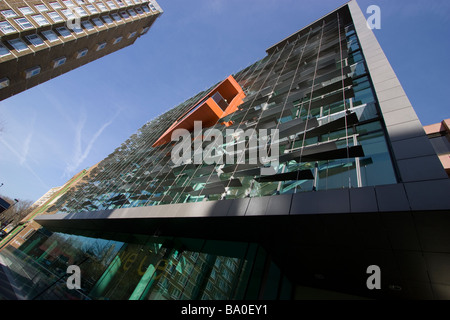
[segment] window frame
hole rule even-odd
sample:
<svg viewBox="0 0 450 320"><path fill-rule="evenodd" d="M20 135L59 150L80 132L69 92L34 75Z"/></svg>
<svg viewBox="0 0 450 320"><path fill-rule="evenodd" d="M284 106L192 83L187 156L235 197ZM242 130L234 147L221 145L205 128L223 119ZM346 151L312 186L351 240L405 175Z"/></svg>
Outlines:
<svg viewBox="0 0 450 320"><path fill-rule="evenodd" d="M118 36L120 37L116 37L113 42L113 46L114 45L122 41L123 40L123 36Z"/></svg>
<svg viewBox="0 0 450 320"><path fill-rule="evenodd" d="M102 50L106 47L107 43L106 40L105 42L99 43L97 45L96 51L98 51Z"/></svg>
<svg viewBox="0 0 450 320"><path fill-rule="evenodd" d="M45 44L44 40L37 34L30 34L25 36L28 41L35 47L37 47ZM29 38L34 36L35 37L36 37L42 41L42 43L37 44L33 43L33 42L34 41Z"/></svg>
<svg viewBox="0 0 450 320"><path fill-rule="evenodd" d="M69 0L62 0L62 3L68 8L75 7L75 3L74 5L73 1ZM72 5L69 5L70 4Z"/></svg>
<svg viewBox="0 0 450 320"><path fill-rule="evenodd" d="M108 15L105 15L101 16L101 17L105 23L109 25L114 24L114 20ZM105 17L106 17L111 20L111 22L107 22L105 19Z"/></svg>
<svg viewBox="0 0 450 320"><path fill-rule="evenodd" d="M66 63L67 59L65 56L64 56L57 58L53 60L53 68L57 68ZM62 60L62 64L61 62Z"/></svg>
<svg viewBox="0 0 450 320"><path fill-rule="evenodd" d="M40 4L36 4L34 5L37 11L41 13L44 12L46 12L50 10L44 3ZM43 7L46 9L41 9L38 7Z"/></svg>
<svg viewBox="0 0 450 320"><path fill-rule="evenodd" d="M98 10L93 4L89 3L91 4L86 4L86 9L92 14L100 13L99 12ZM93 11L94 9L96 11ZM93 7L93 10L92 9Z"/></svg>
<svg viewBox="0 0 450 320"><path fill-rule="evenodd" d="M118 9L118 8L114 2L110 0L105 1L106 4L111 10Z"/></svg>
<svg viewBox="0 0 450 320"><path fill-rule="evenodd" d="M0 22L0 31L2 31L4 35L14 33L18 31L9 21L5 20ZM4 31L5 27L8 29L12 29L14 31L6 32ZM5 26L2 26L1 25L1 24L5 24Z"/></svg>
<svg viewBox="0 0 450 320"><path fill-rule="evenodd" d="M10 54L11 54L11 52L7 46L2 43L4 42L0 42L0 57L6 56ZM2 49L6 50L6 53L3 53L2 55L1 50Z"/></svg>
<svg viewBox="0 0 450 320"><path fill-rule="evenodd" d="M46 41L53 42L59 40L59 37L57 33L52 30L43 30L45 31L41 31L42 35L48 40ZM47 34L52 34L57 38L52 40L51 40L45 35Z"/></svg>
<svg viewBox="0 0 450 320"><path fill-rule="evenodd" d="M114 21L118 22L122 21L122 19L118 13L116 11L115 13L111 13L111 17L112 17ZM115 17L115 16L119 18L117 20Z"/></svg>
<svg viewBox="0 0 450 320"><path fill-rule="evenodd" d="M96 3L95 3L100 10L100 12L105 12L109 11L109 10L106 5L102 2L98 2Z"/></svg>
<svg viewBox="0 0 450 320"><path fill-rule="evenodd" d="M32 16L31 16L36 23L40 26L50 25L50 22L41 14L37 14ZM42 24L35 18L39 16L40 16L40 18L42 18L45 22L46 23Z"/></svg>
<svg viewBox="0 0 450 320"><path fill-rule="evenodd" d="M57 1L52 1L54 2L49 2L49 4L54 10L63 8L63 6Z"/></svg>
<svg viewBox="0 0 450 320"><path fill-rule="evenodd" d="M0 11L4 18L13 18L18 16L18 14L12 9L6 9L1 11ZM5 12L12 12L12 14L5 14Z"/></svg>
<svg viewBox="0 0 450 320"><path fill-rule="evenodd" d="M2 78L0 80L0 90L9 86L10 84L10 79L6 77Z"/></svg>
<svg viewBox="0 0 450 320"><path fill-rule="evenodd" d="M101 27L105 27L105 23L98 17L93 18L91 19L94 24L96 25L94 26ZM97 25L99 24L95 22L98 21L102 24L101 25Z"/></svg>
<svg viewBox="0 0 450 320"><path fill-rule="evenodd" d="M62 26L60 27L59 27L55 29L63 38L67 38L71 36L73 36L69 29L63 26ZM62 34L60 30L67 30L69 33L69 35L65 36Z"/></svg>
<svg viewBox="0 0 450 320"><path fill-rule="evenodd" d="M86 56L89 51L89 49L88 48L84 48L84 49L79 50L77 53L76 59L79 59L85 56Z"/></svg>
<svg viewBox="0 0 450 320"><path fill-rule="evenodd" d="M85 30L86 29L88 31L95 30L95 26L94 25L91 21L87 20L83 20L85 21L81 21L81 23ZM90 24L91 28L88 28L84 25L86 24Z"/></svg>
<svg viewBox="0 0 450 320"><path fill-rule="evenodd" d="M20 52L24 51L28 49L30 49L28 45L20 38L16 38L8 40L7 40L10 45L18 52ZM15 43L19 43L24 44L26 48L25 48L19 49L21 48L16 47Z"/></svg>
<svg viewBox="0 0 450 320"><path fill-rule="evenodd" d="M25 78L28 79L33 77L39 74L40 74L41 70L41 67L40 66L37 66L30 68L26 70L25 71ZM38 72L37 73L33 73L34 70L38 70Z"/></svg>
<svg viewBox="0 0 450 320"><path fill-rule="evenodd" d="M34 28L34 25L25 17L20 17L13 20L17 23L15 24L17 24L23 29L21 30L26 30ZM17 21L19 20L23 20L27 22L27 23L31 25L28 27L24 27L22 22Z"/></svg>
<svg viewBox="0 0 450 320"><path fill-rule="evenodd" d="M47 14L53 21L54 22L56 23L65 21L65 20L59 13L55 11L50 11L52 12L48 12ZM57 21L56 21L52 15L55 16L59 17L59 19L62 19Z"/></svg>
<svg viewBox="0 0 450 320"><path fill-rule="evenodd" d="M120 15L124 18L123 19L127 20L125 19L129 19L131 18L130 15L125 11L127 10L122 10L124 11L120 11Z"/></svg>
<svg viewBox="0 0 450 320"><path fill-rule="evenodd" d="M75 7L73 11L81 17L84 17L89 15L87 11L84 8L80 7ZM82 12L79 12L80 11Z"/></svg>
<svg viewBox="0 0 450 320"><path fill-rule="evenodd" d="M28 6L23 6L25 7L19 7L18 9L22 14L24 16L28 15L33 14L35 13L33 9L32 8ZM21 10L24 9L26 10Z"/></svg>

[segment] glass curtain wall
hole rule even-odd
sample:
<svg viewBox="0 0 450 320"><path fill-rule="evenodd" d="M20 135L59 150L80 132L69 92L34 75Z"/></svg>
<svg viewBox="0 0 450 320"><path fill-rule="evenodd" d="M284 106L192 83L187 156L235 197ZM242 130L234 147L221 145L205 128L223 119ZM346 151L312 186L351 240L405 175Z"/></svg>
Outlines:
<svg viewBox="0 0 450 320"><path fill-rule="evenodd" d="M327 18L298 33L291 41L286 41L273 50L264 58L233 75L246 94L244 101L236 112L221 118L213 128L221 131L225 142L215 147L215 152L232 151L227 154L234 159L234 163L195 164L195 163L176 165L170 160L174 142L152 148L154 143L174 121L194 107L215 85L146 124L90 172L77 187L70 190L50 209L50 213L80 212L143 206L263 196L310 191L360 187L396 183L396 177L386 139L383 121L371 81L353 24L339 12L333 13L333 19ZM261 176L262 163L251 164L249 140L245 142L246 152L240 153L233 151L237 144L236 137L230 135L231 130L249 130L277 130L278 136L272 136L269 145L278 147L279 163L274 174ZM193 150L193 157L202 150ZM224 122L232 124L226 128Z"/></svg>
<svg viewBox="0 0 450 320"><path fill-rule="evenodd" d="M272 299L291 299L291 285L272 262L268 262L266 252L257 244L177 238L145 237L134 236L123 241L116 241L50 232L42 227L18 249L10 246L0 252L0 258L9 265L12 283L23 298L29 300L173 300L228 300L257 299L263 293ZM80 289L69 289L67 285L68 269L72 265L78 266L80 270ZM264 273L265 265L270 265L270 270L276 270L267 277ZM268 279L274 286L263 289L261 284Z"/></svg>

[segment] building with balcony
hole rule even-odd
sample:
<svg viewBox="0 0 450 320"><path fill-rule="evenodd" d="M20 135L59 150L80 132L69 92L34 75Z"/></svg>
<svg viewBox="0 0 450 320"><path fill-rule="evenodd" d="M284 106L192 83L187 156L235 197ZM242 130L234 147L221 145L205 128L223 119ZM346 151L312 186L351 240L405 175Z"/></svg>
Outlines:
<svg viewBox="0 0 450 320"><path fill-rule="evenodd" d="M145 34L163 11L155 0L110 0L106 1L70 0L38 0L24 1L2 0L0 6L0 101L37 85L134 43L136 39Z"/></svg>
<svg viewBox="0 0 450 320"><path fill-rule="evenodd" d="M18 234L23 240L19 246L5 246L0 256L8 258L18 273L25 267L30 278L39 273L41 282L34 286L23 277L19 278L28 299L308 299L315 298L450 299L450 282L447 271L450 266L450 215L449 180L412 106L357 3L353 0L268 48L264 58L229 76L147 123L34 220L34 225ZM68 265L78 265L82 271L81 290L68 290L63 279ZM369 284L374 266L380 271L375 286Z"/></svg>

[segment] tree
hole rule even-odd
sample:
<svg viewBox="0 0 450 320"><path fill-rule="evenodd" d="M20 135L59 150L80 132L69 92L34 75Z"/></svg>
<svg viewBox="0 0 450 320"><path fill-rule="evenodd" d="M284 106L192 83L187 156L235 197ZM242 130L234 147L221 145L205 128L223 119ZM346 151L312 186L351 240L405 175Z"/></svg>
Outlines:
<svg viewBox="0 0 450 320"><path fill-rule="evenodd" d="M2 195L1 197L12 205L6 210L0 214L0 221L2 226L7 226L5 225L11 224L16 225L36 207L31 205L34 203L30 200L14 199Z"/></svg>

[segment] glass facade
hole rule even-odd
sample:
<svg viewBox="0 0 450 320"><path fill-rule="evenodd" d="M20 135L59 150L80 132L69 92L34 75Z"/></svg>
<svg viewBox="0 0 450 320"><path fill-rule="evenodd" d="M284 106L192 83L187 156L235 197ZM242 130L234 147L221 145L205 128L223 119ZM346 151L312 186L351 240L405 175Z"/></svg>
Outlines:
<svg viewBox="0 0 450 320"><path fill-rule="evenodd" d="M72 300L203 300L258 299L263 275L263 266L268 262L266 252L256 244L179 238L147 237L128 237L121 241L107 240L50 232L42 228L30 237L18 250L10 246L0 252L0 258L10 266L13 281L24 299L31 300L67 299ZM272 268L277 271L270 275L271 283L276 283L275 287L268 287L265 291L267 295L289 300L291 293L291 286L272 263ZM76 265L81 269L80 285L81 289L71 290L67 288L68 270L69 265Z"/></svg>
<svg viewBox="0 0 450 320"><path fill-rule="evenodd" d="M308 30L300 32L291 40L268 52L266 57L233 75L246 94L243 104L239 105L239 110L218 120L213 128L222 131L225 143L215 147L218 153L237 144L228 134L228 129L278 129L279 163L275 175L260 177L260 164L251 164L247 154L244 163L239 165L237 152L234 164L189 164L175 165L171 159L172 143L152 147L156 140L181 116L190 112L215 86L195 96L146 124L111 154L97 165L76 189L71 190L56 203L51 211L62 213L114 209L130 207L264 196L308 191L350 188L396 183L397 181L385 135L384 124L364 58L351 20L338 14L333 17L316 24Z"/></svg>
<svg viewBox="0 0 450 320"><path fill-rule="evenodd" d="M213 92L219 83L198 94L146 124L105 159L90 169L84 177L46 210L48 214L90 212L126 208L269 196L315 191L383 185L398 183L386 135L386 129L368 69L349 12L338 10L267 50L267 56L232 75L246 96L236 111L225 115L225 111L232 102ZM237 242L130 234L112 235L100 230L91 237L52 232L41 227L17 249L9 247L1 253L4 259L9 259L19 275L26 262L29 276L17 279L27 291L30 299L174 299L292 299L292 285L259 243ZM210 95L224 116L208 127L221 131L224 140L212 147L218 155L225 151L233 163L173 163L171 155L175 143L155 144L177 121L181 122L196 114L197 108ZM235 150L239 142L234 135L237 130L277 130L269 145L277 147L279 156L275 171L269 175L262 175L263 163L252 158L250 141L244 141L244 153ZM81 290L68 290L65 282L68 265L78 265L83 271ZM203 150L193 149L192 159ZM42 277L38 287L33 276ZM283 259L288 260L290 254L281 254ZM287 244L284 253L292 250Z"/></svg>

